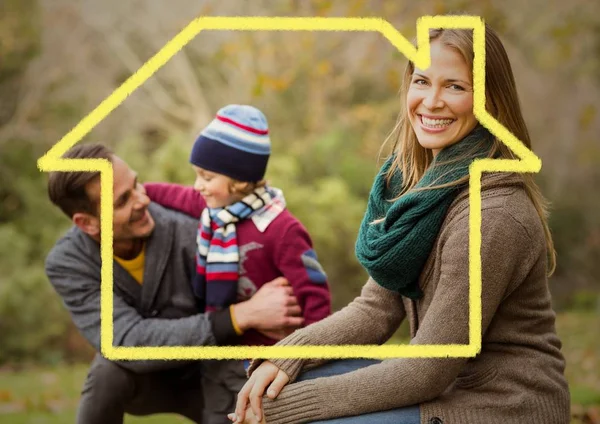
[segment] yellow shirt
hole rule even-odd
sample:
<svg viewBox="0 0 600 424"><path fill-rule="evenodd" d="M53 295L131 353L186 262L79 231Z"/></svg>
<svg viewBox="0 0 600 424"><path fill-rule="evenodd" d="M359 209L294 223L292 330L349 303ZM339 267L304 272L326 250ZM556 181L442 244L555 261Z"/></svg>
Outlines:
<svg viewBox="0 0 600 424"><path fill-rule="evenodd" d="M138 256L130 260L126 260L115 256L113 257L140 285L143 283L143 277L145 258L145 249L146 245L144 244L142 250ZM230 308L230 313L232 322L235 332L239 335L243 334L243 332L239 327L235 318L232 305Z"/></svg>
<svg viewBox="0 0 600 424"><path fill-rule="evenodd" d="M130 260L127 260L114 256L114 258L134 279L141 285L143 282L143 278L145 259L145 250L146 246L144 242L142 250L138 256Z"/></svg>

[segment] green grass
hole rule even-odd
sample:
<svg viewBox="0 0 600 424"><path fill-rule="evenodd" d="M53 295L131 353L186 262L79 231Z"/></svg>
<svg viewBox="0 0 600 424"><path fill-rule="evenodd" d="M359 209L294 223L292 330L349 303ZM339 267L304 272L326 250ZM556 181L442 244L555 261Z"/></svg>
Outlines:
<svg viewBox="0 0 600 424"><path fill-rule="evenodd" d="M600 423L600 339L599 335L600 323L600 315L596 312L571 312L557 316L557 331L563 344L563 353L567 361L566 376L570 387L572 410L572 414L575 418L571 423L588 423L595 424Z"/></svg>
<svg viewBox="0 0 600 424"><path fill-rule="evenodd" d="M15 424L60 424L74 422L79 393L87 372L87 363L73 366L63 366L50 369L46 368L29 368L19 371L8 369L0 370L0 423ZM597 414L600 409L600 338L597 333L600 326L600 315L593 313L583 313L572 312L558 315L557 330L563 343L563 352L567 360L566 374L570 385L574 419L572 423L594 422L588 416ZM138 417L126 416L125 424L182 424L191 422L177 415L166 414L147 417ZM403 338L405 331L400 331L396 337Z"/></svg>
<svg viewBox="0 0 600 424"><path fill-rule="evenodd" d="M75 411L71 410L63 413L58 413L28 412L5 415L0 414L0 422L4 424L57 424L76 423ZM193 423L191 421L173 414L159 414L146 417L138 417L126 416L125 420L125 424L172 424Z"/></svg>
<svg viewBox="0 0 600 424"><path fill-rule="evenodd" d="M31 368L20 372L4 370L0 372L0 424L55 424L74 423L79 394L88 369L87 363L73 366L64 366L52 369L43 369ZM126 416L125 424L182 424L191 423L191 421L174 414L160 414L146 417L140 417Z"/></svg>

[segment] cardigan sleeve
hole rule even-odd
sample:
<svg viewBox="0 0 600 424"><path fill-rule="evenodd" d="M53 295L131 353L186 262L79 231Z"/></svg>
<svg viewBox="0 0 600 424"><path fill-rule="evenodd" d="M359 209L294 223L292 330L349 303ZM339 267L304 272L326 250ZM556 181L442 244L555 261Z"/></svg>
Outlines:
<svg viewBox="0 0 600 424"><path fill-rule="evenodd" d="M454 381L469 358L396 358L345 374L288 384L274 401L264 396L263 405L267 422L271 424L299 423L367 413L418 404L436 398ZM464 215L448 225L440 252L441 276L431 303L410 345L468 344L469 340L468 310L469 284L469 239L468 216ZM524 227L505 211L497 208L482 211L482 315L481 329L484 334L512 280L525 278L533 262L532 243ZM339 344L355 338L347 336L362 317L374 324L359 327L361 332L368 331L377 326L377 319L384 313L385 299L395 295L385 289L370 287L341 313L303 330L302 338L321 345L331 336Z"/></svg>
<svg viewBox="0 0 600 424"><path fill-rule="evenodd" d="M361 295L344 308L324 319L302 329L297 330L289 336L277 343L277 345L350 345L382 344L390 338L400 325L406 314L400 295L385 289L381 287L370 278L361 291ZM296 359L270 359L270 361L279 367L290 377L290 381L295 381L300 371L313 367L326 361L313 359L308 360ZM261 360L254 360L248 371L249 375L260 364Z"/></svg>

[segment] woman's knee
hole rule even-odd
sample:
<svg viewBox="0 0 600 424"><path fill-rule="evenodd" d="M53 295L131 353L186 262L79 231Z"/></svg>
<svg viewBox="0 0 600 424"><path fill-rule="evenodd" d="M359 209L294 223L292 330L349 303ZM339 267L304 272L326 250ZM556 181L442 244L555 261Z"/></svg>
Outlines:
<svg viewBox="0 0 600 424"><path fill-rule="evenodd" d="M382 362L378 360L368 359L347 359L345 360L338 360L332 361L313 369L307 371L303 373L298 377L298 381L306 380L323 377L327 377L335 375L340 375L373 365Z"/></svg>
<svg viewBox="0 0 600 424"><path fill-rule="evenodd" d="M420 424L420 407L416 405L412 406L385 411L380 411L357 416L352 416L319 421L314 422L310 424L369 424L373 423L384 424Z"/></svg>

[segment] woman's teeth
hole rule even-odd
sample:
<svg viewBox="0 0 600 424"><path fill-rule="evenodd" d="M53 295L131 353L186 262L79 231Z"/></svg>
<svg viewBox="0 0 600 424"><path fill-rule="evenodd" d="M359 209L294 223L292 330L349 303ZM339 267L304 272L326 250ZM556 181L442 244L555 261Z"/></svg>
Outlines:
<svg viewBox="0 0 600 424"><path fill-rule="evenodd" d="M432 119L421 116L422 123L426 126L428 127L435 128L441 128L449 125L455 120L451 119Z"/></svg>

